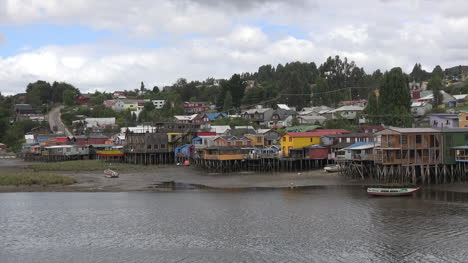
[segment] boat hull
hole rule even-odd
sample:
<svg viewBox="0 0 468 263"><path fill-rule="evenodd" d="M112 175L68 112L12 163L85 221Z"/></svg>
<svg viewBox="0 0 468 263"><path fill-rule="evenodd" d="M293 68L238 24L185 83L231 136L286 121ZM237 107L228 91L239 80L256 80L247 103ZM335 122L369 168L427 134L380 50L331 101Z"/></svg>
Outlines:
<svg viewBox="0 0 468 263"><path fill-rule="evenodd" d="M368 188L366 192L370 195L379 196L401 196L410 195L414 193L419 190L419 186L415 188Z"/></svg>

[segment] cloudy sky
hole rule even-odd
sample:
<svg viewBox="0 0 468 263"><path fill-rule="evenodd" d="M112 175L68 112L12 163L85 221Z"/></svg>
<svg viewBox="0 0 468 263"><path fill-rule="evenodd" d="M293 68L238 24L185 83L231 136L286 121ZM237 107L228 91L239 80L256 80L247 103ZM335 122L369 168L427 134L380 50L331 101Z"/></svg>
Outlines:
<svg viewBox="0 0 468 263"><path fill-rule="evenodd" d="M138 88L141 80L149 87L172 84L179 77L202 80L209 77L224 78L240 72L253 72L261 65L298 61L322 63L326 57L335 55L346 56L369 72L379 68L385 70L398 65L408 72L417 61L430 71L436 64L446 67L468 63L468 0L379 0L344 1L340 0L167 0L0 0L0 92L7 94L22 92L28 83L39 80L70 82L83 91L130 89Z"/></svg>

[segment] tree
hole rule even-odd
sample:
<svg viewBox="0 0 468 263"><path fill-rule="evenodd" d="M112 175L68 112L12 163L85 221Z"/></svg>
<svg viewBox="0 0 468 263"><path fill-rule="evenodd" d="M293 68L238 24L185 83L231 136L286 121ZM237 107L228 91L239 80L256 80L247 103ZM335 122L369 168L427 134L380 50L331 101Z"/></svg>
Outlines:
<svg viewBox="0 0 468 263"><path fill-rule="evenodd" d="M308 105L310 98L310 93L310 89L307 84L304 80L300 78L299 74L295 71L287 72L285 77L280 83L280 87L282 88L284 95L281 96L280 101L291 106L295 106L299 110Z"/></svg>
<svg viewBox="0 0 468 263"><path fill-rule="evenodd" d="M160 91L159 87L158 86L154 86L152 90L154 94L155 93L159 93Z"/></svg>
<svg viewBox="0 0 468 263"><path fill-rule="evenodd" d="M336 104L342 100L350 99L351 94L348 92L344 92L344 89L351 87L358 79L351 80L352 73L356 67L355 63L353 61L349 62L346 57L342 60L338 55L333 58L329 56L326 61L319 67L320 75L322 78L326 79L329 86L330 91L338 91L336 92L331 92L328 94L329 100ZM358 74L356 71L356 77Z"/></svg>
<svg viewBox="0 0 468 263"><path fill-rule="evenodd" d="M69 89L65 89L67 90L63 91L63 102L68 106L70 106L75 105L76 101L76 94L73 90Z"/></svg>
<svg viewBox="0 0 468 263"><path fill-rule="evenodd" d="M431 74L433 76L431 77L437 76L441 79L445 78L444 77L444 72L440 66L441 65L437 65L433 70Z"/></svg>
<svg viewBox="0 0 468 263"><path fill-rule="evenodd" d="M229 113L231 110L232 112L232 107L233 105L231 93L228 91L227 90L226 96L224 100L223 111Z"/></svg>
<svg viewBox="0 0 468 263"><path fill-rule="evenodd" d="M443 96L441 92L441 91L443 88L442 79L441 79L439 74L435 74L430 80L427 86L427 89L433 91L433 101L432 103L434 108L437 107L443 103Z"/></svg>
<svg viewBox="0 0 468 263"><path fill-rule="evenodd" d="M300 124L299 119L295 116L292 118L292 124L290 125L295 126L301 125Z"/></svg>
<svg viewBox="0 0 468 263"><path fill-rule="evenodd" d="M145 90L145 86L143 81L142 80L140 87L140 91L143 93Z"/></svg>
<svg viewBox="0 0 468 263"><path fill-rule="evenodd" d="M413 120L410 107L411 105L411 96L407 87L408 79L399 67L391 69L389 73L385 73L383 81L379 91L380 95L378 104L382 122L387 125L398 126L409 126Z"/></svg>
<svg viewBox="0 0 468 263"><path fill-rule="evenodd" d="M330 95L326 93L329 92L329 87L327 82L324 78L320 77L318 77L316 83L316 84L312 89L312 102L314 106L326 105L329 106L333 103L330 96Z"/></svg>
<svg viewBox="0 0 468 263"><path fill-rule="evenodd" d="M52 94L52 89L51 85L47 82L39 80L33 83L29 83L27 86L26 93L27 93L26 98L27 102L33 106L34 107L38 107L44 104L51 102L53 97ZM62 98L62 96L59 97Z"/></svg>
<svg viewBox="0 0 468 263"><path fill-rule="evenodd" d="M410 77L411 79L416 81L417 82L421 82L429 79L430 77L430 73L426 72L422 67L420 63L416 63L411 73L410 72Z"/></svg>
<svg viewBox="0 0 468 263"><path fill-rule="evenodd" d="M241 78L239 74L234 74L227 83L227 88L226 92L228 91L231 93L233 106L237 108L240 107L242 99L244 95L245 89L245 85Z"/></svg>
<svg viewBox="0 0 468 263"><path fill-rule="evenodd" d="M367 116L366 115L367 122L371 124L376 125L380 124L380 116L381 112L379 106L377 98L375 91L371 91L369 94L367 107L365 108L364 112Z"/></svg>

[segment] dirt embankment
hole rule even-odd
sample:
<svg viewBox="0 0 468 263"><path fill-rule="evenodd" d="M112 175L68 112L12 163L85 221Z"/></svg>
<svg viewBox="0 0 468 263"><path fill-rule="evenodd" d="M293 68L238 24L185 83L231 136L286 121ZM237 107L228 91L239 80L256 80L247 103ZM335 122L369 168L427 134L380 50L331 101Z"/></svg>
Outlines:
<svg viewBox="0 0 468 263"><path fill-rule="evenodd" d="M57 185L7 186L0 186L0 192L48 192L52 191L73 192L120 192L143 191L165 191L177 188L237 189L254 189L289 188L341 185L365 185L373 182L358 180L350 180L342 177L335 173L329 174L320 170L316 170L298 173L262 173L246 172L227 174L210 174L193 167L173 166L158 167L154 166L147 166L140 169L121 170L119 178L104 178L102 170L88 171L49 171L51 173L73 177L77 183L70 185ZM13 160L0 160L0 173L25 172L32 172L25 167L30 164L17 159ZM446 191L455 191L466 190L467 184L461 185L431 186L431 188L441 187Z"/></svg>

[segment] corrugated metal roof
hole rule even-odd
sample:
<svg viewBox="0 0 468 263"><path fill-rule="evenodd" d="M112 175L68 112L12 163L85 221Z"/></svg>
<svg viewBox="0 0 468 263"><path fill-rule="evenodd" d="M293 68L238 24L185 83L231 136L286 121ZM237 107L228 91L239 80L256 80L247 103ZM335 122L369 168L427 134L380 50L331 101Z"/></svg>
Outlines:
<svg viewBox="0 0 468 263"><path fill-rule="evenodd" d="M319 137L327 135L332 134L349 133L349 131L342 129L324 129L322 130L318 130L310 132L288 132L283 135L288 135L292 137Z"/></svg>
<svg viewBox="0 0 468 263"><path fill-rule="evenodd" d="M386 134L386 132L390 130L398 133L436 133L440 132L440 130L432 128L403 128L395 127L391 127L389 128L376 133L377 134Z"/></svg>
<svg viewBox="0 0 468 263"><path fill-rule="evenodd" d="M375 146L376 145L372 142L357 142L359 143L355 143L343 149L350 150L358 150L374 148Z"/></svg>

